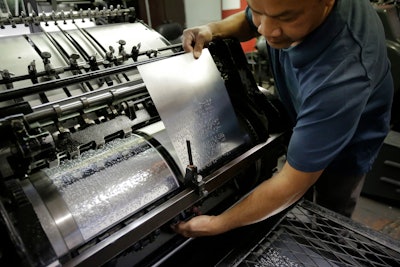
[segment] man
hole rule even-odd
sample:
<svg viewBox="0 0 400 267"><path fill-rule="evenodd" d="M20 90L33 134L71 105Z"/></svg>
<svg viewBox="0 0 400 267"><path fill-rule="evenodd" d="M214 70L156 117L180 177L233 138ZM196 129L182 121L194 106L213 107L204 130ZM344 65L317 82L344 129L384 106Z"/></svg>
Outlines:
<svg viewBox="0 0 400 267"><path fill-rule="evenodd" d="M185 236L215 235L262 220L281 211L297 201L311 189L315 189L315 198L317 203L346 216L351 216L362 187L365 175L369 170L389 129L390 113L393 90L390 66L386 53L384 30L378 17L368 0L248 0L248 8L244 11L218 22L214 22L203 26L185 30L183 37L184 50L193 52L195 59L200 56L202 48L215 38L236 37L242 42L259 34L264 36L267 42L277 90L280 97L293 121L293 132L288 146L287 161L279 173L262 183L245 199L230 209L217 216L197 216L187 222L182 222L175 226L175 230Z"/></svg>

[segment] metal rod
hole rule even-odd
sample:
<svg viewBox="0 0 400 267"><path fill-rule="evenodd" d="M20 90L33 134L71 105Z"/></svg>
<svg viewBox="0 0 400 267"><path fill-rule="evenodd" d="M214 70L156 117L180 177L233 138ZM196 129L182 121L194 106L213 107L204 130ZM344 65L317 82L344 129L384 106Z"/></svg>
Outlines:
<svg viewBox="0 0 400 267"><path fill-rule="evenodd" d="M400 186L400 181L397 180L393 178L385 177L380 177L380 181L385 182L392 185L399 186Z"/></svg>
<svg viewBox="0 0 400 267"><path fill-rule="evenodd" d="M384 165L396 168L399 168L400 170L400 163L393 161L389 160L385 160L384 163Z"/></svg>
<svg viewBox="0 0 400 267"><path fill-rule="evenodd" d="M69 56L70 56L54 37L49 33L45 31L44 33L49 40L55 47L59 53L60 53L64 60L68 65L69 61Z"/></svg>
<svg viewBox="0 0 400 267"><path fill-rule="evenodd" d="M126 84L124 88L115 89L109 88L88 92L84 94L67 99L67 101L63 100L46 104L33 108L33 113L27 114L24 118L29 122L34 122L43 119L48 118L50 119L80 111L86 108L97 105L101 105L109 103L117 100L122 99L134 93L140 93L140 91L145 91L145 87L144 83L132 85Z"/></svg>
<svg viewBox="0 0 400 267"><path fill-rule="evenodd" d="M98 40L93 37L86 29L82 28L80 28L75 22L75 26L81 33L91 44L98 52L104 59L105 55L105 54L107 51L98 41ZM100 47L101 51L99 49Z"/></svg>
<svg viewBox="0 0 400 267"><path fill-rule="evenodd" d="M149 1L147 0L145 0L145 5L146 11L147 21L148 19L147 24L150 26L148 27L152 27L152 24L150 10Z"/></svg>
<svg viewBox="0 0 400 267"><path fill-rule="evenodd" d="M66 86L73 84L79 83L98 78L127 71L134 69L138 66L148 63L171 57L179 54L183 54L183 52L177 52L176 54L170 55L157 56L145 61L135 62L131 64L124 65L120 65L104 69L81 74L57 80L44 82L42 83L29 86L22 88L9 90L0 92L0 102L14 99L44 92L57 89ZM169 49L173 48L172 45Z"/></svg>
<svg viewBox="0 0 400 267"><path fill-rule="evenodd" d="M66 39L70 41L84 58L87 62L88 61L90 56L88 54L85 50L68 32L63 30L58 24L57 26L60 32L64 35ZM102 57L105 57L103 56L105 55L101 54Z"/></svg>
<svg viewBox="0 0 400 267"><path fill-rule="evenodd" d="M187 148L188 155L189 159L189 165L193 165L193 159L192 155L191 144L189 140L186 140Z"/></svg>

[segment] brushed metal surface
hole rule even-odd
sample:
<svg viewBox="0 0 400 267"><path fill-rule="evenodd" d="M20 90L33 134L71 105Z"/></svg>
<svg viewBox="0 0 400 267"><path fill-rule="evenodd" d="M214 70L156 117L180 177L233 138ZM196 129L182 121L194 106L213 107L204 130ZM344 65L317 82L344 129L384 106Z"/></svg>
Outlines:
<svg viewBox="0 0 400 267"><path fill-rule="evenodd" d="M110 45L115 49L117 55L118 54L119 40L123 40L126 42L125 49L129 54L133 46L137 46L140 42L141 46L140 51L146 51L166 47L167 45L162 39L160 34L159 34L154 30L147 27L140 23L133 23L129 24L125 24L107 25L91 28L86 29L107 51ZM159 54L172 54L172 51L168 50L170 51L159 52Z"/></svg>
<svg viewBox="0 0 400 267"><path fill-rule="evenodd" d="M61 55L57 49L51 42L49 38L43 33L36 33L38 34L33 34L29 36L29 37L36 46L41 52L47 52L51 53L51 56L50 61L54 68L57 68L66 67L69 65L66 61ZM44 69L43 64L41 59L40 61L36 62L38 67L38 72L42 67L44 71ZM26 70L26 66L24 69Z"/></svg>
<svg viewBox="0 0 400 267"><path fill-rule="evenodd" d="M240 145L244 143L246 135L241 130L221 76L208 50L204 49L201 57L195 61L192 54L188 53L138 67L140 73L160 115L180 160L181 167L185 168L189 164L186 140L190 140L193 156L193 163L200 169L205 168L224 155L229 153Z"/></svg>
<svg viewBox="0 0 400 267"><path fill-rule="evenodd" d="M33 47L29 44L23 36L12 36L10 37L4 37L0 38L0 51L2 51L0 59L0 66L1 70L7 69L16 76L22 75L26 75L28 73L27 69L29 64L34 60L36 61L37 65L37 71L43 71L44 69L43 64L40 64L42 61L41 57L36 52Z"/></svg>

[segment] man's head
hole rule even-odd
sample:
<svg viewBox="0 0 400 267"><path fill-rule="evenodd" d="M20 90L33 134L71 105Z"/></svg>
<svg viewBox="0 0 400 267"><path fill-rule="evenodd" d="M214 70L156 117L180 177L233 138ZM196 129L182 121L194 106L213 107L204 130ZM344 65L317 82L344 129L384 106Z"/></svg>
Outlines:
<svg viewBox="0 0 400 267"><path fill-rule="evenodd" d="M247 0L248 4L252 11L254 24L258 27L258 32L265 37L270 46L276 48L287 48L298 44L310 33L324 21L333 7L335 0Z"/></svg>

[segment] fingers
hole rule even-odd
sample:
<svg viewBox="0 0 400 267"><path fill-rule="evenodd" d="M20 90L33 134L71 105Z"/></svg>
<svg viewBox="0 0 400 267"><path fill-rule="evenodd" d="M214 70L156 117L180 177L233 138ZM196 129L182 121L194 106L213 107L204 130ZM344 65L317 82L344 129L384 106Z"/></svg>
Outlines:
<svg viewBox="0 0 400 267"><path fill-rule="evenodd" d="M194 58L198 59L201 55L202 51L205 46L205 42L204 37L203 39L200 35L199 38L196 40L193 51Z"/></svg>
<svg viewBox="0 0 400 267"><path fill-rule="evenodd" d="M180 222L174 226L174 231L184 236L185 237L198 237L208 235L198 229L196 229L196 222L192 221L195 219L193 219L186 222Z"/></svg>
<svg viewBox="0 0 400 267"><path fill-rule="evenodd" d="M180 234L185 237L195 237L194 233L190 230L189 231L190 227L187 222L180 222L172 226L173 230L177 233Z"/></svg>
<svg viewBox="0 0 400 267"><path fill-rule="evenodd" d="M180 222L172 226L173 230L178 233L186 237L194 237L207 236L214 235L219 233L215 226L214 221L213 223L214 216L200 215L201 216L197 216L186 222Z"/></svg>
<svg viewBox="0 0 400 267"><path fill-rule="evenodd" d="M196 59L200 57L203 49L212 39L212 34L209 28L204 26L200 27L187 29L183 32L182 43L183 49L187 52L192 52L194 57Z"/></svg>
<svg viewBox="0 0 400 267"><path fill-rule="evenodd" d="M182 44L184 51L189 52L193 52L193 45L195 42L195 37L193 33L189 30L185 30L183 33L182 38Z"/></svg>

